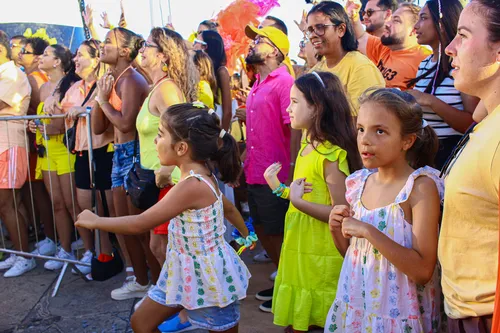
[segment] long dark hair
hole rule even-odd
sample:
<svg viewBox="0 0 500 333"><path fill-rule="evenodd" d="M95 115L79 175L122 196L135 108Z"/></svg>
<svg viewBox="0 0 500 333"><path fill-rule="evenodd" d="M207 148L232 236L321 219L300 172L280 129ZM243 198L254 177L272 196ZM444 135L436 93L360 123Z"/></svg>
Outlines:
<svg viewBox="0 0 500 333"><path fill-rule="evenodd" d="M341 44L343 49L347 52L354 51L358 50L358 42L356 38L352 24L343 6L336 2L330 1L324 1L314 6L309 12L308 16L314 13L322 13L329 18L332 23L336 25L344 24L346 28L344 29L346 30L344 35L341 39Z"/></svg>
<svg viewBox="0 0 500 333"><path fill-rule="evenodd" d="M237 180L241 171L241 162L238 147L234 138L229 134L225 134L220 138L222 130L219 119L215 112L209 113L209 109L205 108L199 108L190 103L184 103L171 106L166 110L161 117L162 126L170 132L172 139L172 144L182 141L188 142L191 152L191 158L196 161L201 162L213 162L221 175L221 179L225 182L233 182Z"/></svg>
<svg viewBox="0 0 500 333"><path fill-rule="evenodd" d="M423 128L423 113L422 108L417 102L415 98L409 94L396 89L384 88L376 90L367 90L360 99L360 104L371 103L375 103L394 113L401 123L401 135L416 134L417 138L413 145L407 152L406 159L412 168L417 169L426 166L433 166L436 154L439 147L439 140L433 128L428 125Z"/></svg>
<svg viewBox="0 0 500 333"><path fill-rule="evenodd" d="M434 27L439 37L440 49L439 62L430 68L417 78L412 79L407 82L407 87L410 88L422 79L426 78L431 73L437 70L437 73L435 73L435 79L431 80L425 90L426 93L430 93L444 81L449 76L452 69L450 57L446 55L445 48L449 45L456 35L460 14L463 9L462 3L458 0L428 0L426 4L430 12ZM439 63L439 68L437 68Z"/></svg>
<svg viewBox="0 0 500 333"><path fill-rule="evenodd" d="M112 30L115 34L119 47L126 48L130 50L129 55L129 60L130 62L134 61L138 54L144 43L144 39L139 35L125 28L117 27Z"/></svg>
<svg viewBox="0 0 500 333"><path fill-rule="evenodd" d="M317 78L315 74L307 74L302 76L295 81L295 85L304 95L308 104L314 106L316 111L313 115L313 125L306 131L307 137L316 149L318 144L327 142L338 146L346 151L349 168L351 173L361 168L362 164L357 146L356 137L356 133L351 112L350 104L346 96L343 85L336 75L326 72L317 72L316 74L320 76L321 81Z"/></svg>
<svg viewBox="0 0 500 333"><path fill-rule="evenodd" d="M202 36L203 40L207 45L206 52L212 60L214 67L214 71L216 74L221 67L225 66L227 62L227 58L224 47L224 43L222 38L219 33L215 31L208 30L202 32Z"/></svg>
<svg viewBox="0 0 500 333"><path fill-rule="evenodd" d="M60 82L57 91L59 94L59 102L61 102L67 92L72 84L80 80L80 78L75 72L75 64L73 60L73 55L67 47L57 44L49 46L53 49L54 57L60 60L63 71L65 75Z"/></svg>

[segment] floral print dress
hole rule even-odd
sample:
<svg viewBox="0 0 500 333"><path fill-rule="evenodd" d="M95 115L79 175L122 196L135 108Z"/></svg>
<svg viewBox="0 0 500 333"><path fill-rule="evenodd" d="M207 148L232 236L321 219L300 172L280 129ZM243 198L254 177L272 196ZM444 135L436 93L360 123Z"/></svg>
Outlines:
<svg viewBox="0 0 500 333"><path fill-rule="evenodd" d="M391 263L367 240L353 237L345 257L338 284L336 298L330 309L325 327L325 332L374 333L425 333L438 332L440 328L441 293L439 275L437 267L430 281L424 286L417 285ZM371 210L366 209L361 202L361 197L367 178L376 171L364 169L349 176L346 181L346 198L355 213L354 217L363 222L371 224L395 242L407 248L412 248L412 225L405 221L403 211L400 205L408 199L412 191L415 179L425 175L435 181L441 200L444 193L444 185L437 170L429 167L423 167L413 172L396 198L395 202L387 206Z"/></svg>
<svg viewBox="0 0 500 333"><path fill-rule="evenodd" d="M205 208L197 210L188 210L171 220L169 227L166 257L157 285L166 295L165 305L170 306L181 306L189 310L210 307L225 307L230 304L246 297L246 292L251 275L247 268L235 251L224 239L225 232L222 194L218 193L211 184L200 175L192 173L186 179L193 177L204 182L209 186L216 197L215 203Z"/></svg>

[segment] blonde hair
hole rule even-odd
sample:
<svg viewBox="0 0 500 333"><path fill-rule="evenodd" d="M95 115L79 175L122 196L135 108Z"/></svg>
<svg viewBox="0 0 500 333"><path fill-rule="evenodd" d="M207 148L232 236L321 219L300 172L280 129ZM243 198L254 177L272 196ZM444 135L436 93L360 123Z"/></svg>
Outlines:
<svg viewBox="0 0 500 333"><path fill-rule="evenodd" d="M165 55L167 68L166 75L176 83L188 102L192 102L197 100L198 92L199 73L189 53L181 35L176 32L166 28L157 27L151 30L151 34L153 41L159 46L159 51Z"/></svg>

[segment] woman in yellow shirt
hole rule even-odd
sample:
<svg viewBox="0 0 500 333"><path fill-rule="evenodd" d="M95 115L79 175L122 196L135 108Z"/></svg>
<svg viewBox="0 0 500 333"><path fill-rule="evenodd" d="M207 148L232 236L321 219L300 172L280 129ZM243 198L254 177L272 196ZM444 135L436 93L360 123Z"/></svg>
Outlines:
<svg viewBox="0 0 500 333"><path fill-rule="evenodd" d="M359 97L367 90L374 87L379 88L385 87L385 82L378 68L364 55L358 51L358 43L355 36L354 31L346 12L340 4L330 1L325 1L313 7L308 14L307 19L307 28L305 32L318 55L324 57L321 61L313 67L311 71L326 71L337 75L344 86L352 106L352 113L356 117L359 107Z"/></svg>
<svg viewBox="0 0 500 333"><path fill-rule="evenodd" d="M209 108L214 109L214 95L217 90L217 85L213 68L212 62L210 58L205 52L199 50L194 52L194 58L193 56L194 63L198 70L200 75L200 79L198 93L198 100L205 104Z"/></svg>

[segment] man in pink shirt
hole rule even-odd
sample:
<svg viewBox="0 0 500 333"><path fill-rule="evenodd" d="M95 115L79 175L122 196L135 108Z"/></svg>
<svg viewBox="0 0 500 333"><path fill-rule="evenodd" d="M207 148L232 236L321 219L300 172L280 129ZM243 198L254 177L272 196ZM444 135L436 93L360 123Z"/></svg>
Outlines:
<svg viewBox="0 0 500 333"><path fill-rule="evenodd" d="M288 38L282 31L270 26L259 29L247 25L246 32L247 36L254 40L245 62L254 67L257 79L249 93L246 103L246 121L247 133L246 158L244 166L248 190L250 213L254 223L257 234L263 246L274 263L278 266L283 237L285 215L289 205L288 201L276 196L268 186L264 177L265 170L273 163L279 162L284 166L278 176L279 180L284 183L289 183L293 176L293 166L300 143L300 134L291 130L289 114L285 111L290 103L290 92L294 80L285 67L281 65L287 57L289 46ZM256 295L257 299L265 301L259 309L267 312L271 312L273 288L261 292Z"/></svg>

